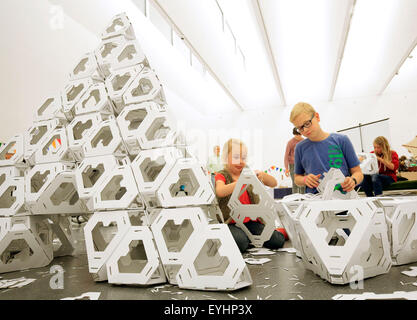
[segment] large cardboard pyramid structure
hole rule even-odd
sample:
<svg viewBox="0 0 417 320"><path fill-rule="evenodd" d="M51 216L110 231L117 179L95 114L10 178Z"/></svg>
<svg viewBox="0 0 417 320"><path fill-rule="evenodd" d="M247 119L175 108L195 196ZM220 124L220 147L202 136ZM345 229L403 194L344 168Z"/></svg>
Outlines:
<svg viewBox="0 0 417 320"><path fill-rule="evenodd" d="M84 229L89 268L94 280L118 284L147 285L169 281L183 288L206 290L235 290L252 284L251 276L227 225L218 223L223 220L209 178L201 165L189 153L182 134L178 132L161 84L135 37L134 28L125 13L115 16L101 34L101 41L96 50L82 56L70 73L68 83L60 93L48 98L36 111L33 125L23 134L17 135L0 148L0 273L48 265L54 257L74 253L73 242L68 222L69 216L92 214Z"/></svg>

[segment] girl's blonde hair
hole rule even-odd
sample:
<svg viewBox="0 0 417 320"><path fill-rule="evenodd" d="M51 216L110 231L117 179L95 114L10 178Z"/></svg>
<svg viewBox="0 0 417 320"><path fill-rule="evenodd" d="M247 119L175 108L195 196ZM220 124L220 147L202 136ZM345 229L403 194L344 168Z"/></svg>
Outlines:
<svg viewBox="0 0 417 320"><path fill-rule="evenodd" d="M376 144L381 147L383 156L384 159L390 161L392 160L390 146L388 140L383 136L377 136L379 137L375 138L373 143Z"/></svg>
<svg viewBox="0 0 417 320"><path fill-rule="evenodd" d="M305 113L311 116L313 116L316 112L314 108L309 104L304 102L298 102L293 108L290 115L290 122L293 122L301 113Z"/></svg>
<svg viewBox="0 0 417 320"><path fill-rule="evenodd" d="M239 145L239 149L242 154L242 150L245 149L247 150L247 147L244 142L238 139L232 138L231 138L224 144L222 152L222 162L225 169L228 163L228 155L232 152L234 144L235 145Z"/></svg>

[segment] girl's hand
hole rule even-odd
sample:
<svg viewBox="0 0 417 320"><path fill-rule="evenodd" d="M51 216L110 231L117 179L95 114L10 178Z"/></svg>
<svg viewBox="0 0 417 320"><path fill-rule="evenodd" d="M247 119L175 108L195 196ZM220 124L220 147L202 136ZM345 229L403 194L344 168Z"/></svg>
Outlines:
<svg viewBox="0 0 417 320"><path fill-rule="evenodd" d="M290 172L287 168L285 171L286 178L287 177L291 176L290 175Z"/></svg>
<svg viewBox="0 0 417 320"><path fill-rule="evenodd" d="M255 170L256 175L259 180L263 183L265 173L261 171L257 170Z"/></svg>

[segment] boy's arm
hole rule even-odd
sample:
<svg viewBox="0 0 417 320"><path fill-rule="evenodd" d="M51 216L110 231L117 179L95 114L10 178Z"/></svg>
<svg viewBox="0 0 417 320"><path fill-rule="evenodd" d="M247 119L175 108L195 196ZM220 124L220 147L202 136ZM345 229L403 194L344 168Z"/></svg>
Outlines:
<svg viewBox="0 0 417 320"><path fill-rule="evenodd" d="M295 174L294 181L296 185L301 186L306 186L310 188L317 188L319 184L319 179L321 175L321 174L316 175L312 174L305 175Z"/></svg>
<svg viewBox="0 0 417 320"><path fill-rule="evenodd" d="M216 186L215 188L217 197L222 198L227 196L233 193L234 188L237 182L234 182L226 185L224 181L218 180L217 179L215 186Z"/></svg>

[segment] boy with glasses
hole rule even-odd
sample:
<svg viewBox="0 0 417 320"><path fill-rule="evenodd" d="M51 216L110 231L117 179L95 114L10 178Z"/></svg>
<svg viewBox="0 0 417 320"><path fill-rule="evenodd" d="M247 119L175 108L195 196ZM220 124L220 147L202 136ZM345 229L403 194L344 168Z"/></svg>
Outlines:
<svg viewBox="0 0 417 320"><path fill-rule="evenodd" d="M295 176L294 181L299 186L306 186L306 193L317 193L317 187L319 184L319 180L323 173L328 172L332 167L340 169L346 178L340 187L346 192L352 191L356 185L361 183L363 179L363 175L360 166L360 162L348 137L344 135L335 133L327 133L322 130L319 123L320 119L319 115L310 104L301 102L294 106L290 116L290 120L298 132L307 138L297 144L295 150L295 165L294 170Z"/></svg>

